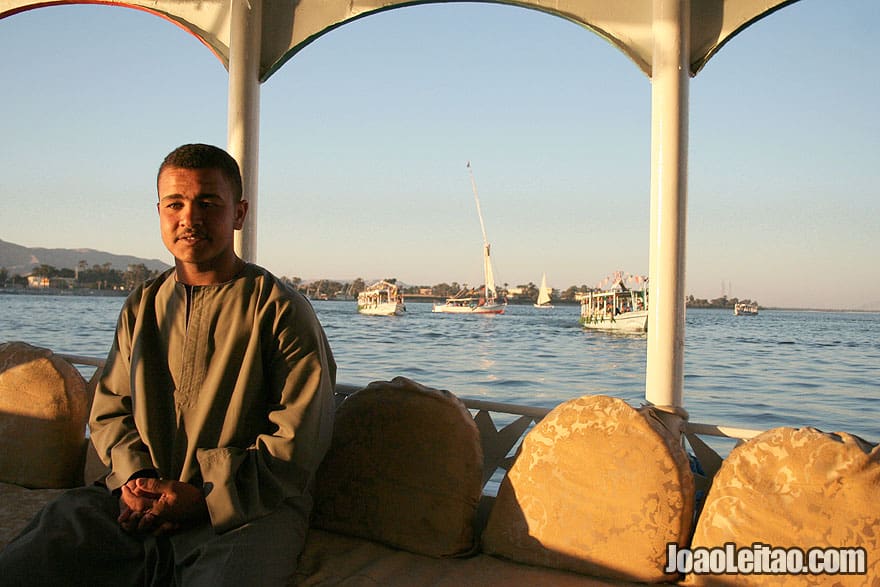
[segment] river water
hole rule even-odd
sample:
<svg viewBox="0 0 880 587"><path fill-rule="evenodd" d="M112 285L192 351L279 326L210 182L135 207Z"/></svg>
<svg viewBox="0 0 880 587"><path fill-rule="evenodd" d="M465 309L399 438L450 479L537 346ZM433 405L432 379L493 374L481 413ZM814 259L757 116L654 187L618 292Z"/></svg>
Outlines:
<svg viewBox="0 0 880 587"><path fill-rule="evenodd" d="M358 315L355 302L315 301L315 309L326 330L338 364L338 382L360 385L401 375L433 387L448 389L459 396L545 407L585 394L607 394L639 406L645 392L646 337L585 330L578 325L578 306L537 309L530 306L510 306L503 316L468 316L431 313L431 304L408 303L406 314L394 318ZM755 317L735 317L732 311L691 309L687 312L685 358L685 406L694 421L762 429L778 426L812 426L825 431L846 431L876 443L880 439L880 313L763 310ZM0 341L21 340L60 352L105 357L123 298L94 296L0 295Z"/></svg>

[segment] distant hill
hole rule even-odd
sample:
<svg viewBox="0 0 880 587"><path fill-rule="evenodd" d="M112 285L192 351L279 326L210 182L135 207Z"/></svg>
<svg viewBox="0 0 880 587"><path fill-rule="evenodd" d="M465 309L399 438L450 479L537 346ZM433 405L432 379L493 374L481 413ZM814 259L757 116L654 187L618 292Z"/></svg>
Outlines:
<svg viewBox="0 0 880 587"><path fill-rule="evenodd" d="M80 261L85 261L89 267L110 263L112 269L125 271L129 265L138 264L144 264L148 269L161 271L171 266L166 263L157 259L145 259L128 255L122 255L89 249L52 249L37 247L27 247L0 240L0 268L4 268L12 275L28 275L33 268L43 264L60 269L75 269Z"/></svg>

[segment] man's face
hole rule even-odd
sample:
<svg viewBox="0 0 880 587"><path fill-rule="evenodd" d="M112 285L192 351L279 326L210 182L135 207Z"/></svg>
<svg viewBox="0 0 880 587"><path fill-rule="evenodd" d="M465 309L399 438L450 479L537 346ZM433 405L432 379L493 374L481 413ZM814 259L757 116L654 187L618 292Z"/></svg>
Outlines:
<svg viewBox="0 0 880 587"><path fill-rule="evenodd" d="M217 270L234 258L234 229L241 229L247 208L246 201L235 202L230 183L219 169L185 169L170 167L162 171L158 179L158 209L163 242L179 263L192 264L191 268L197 271Z"/></svg>

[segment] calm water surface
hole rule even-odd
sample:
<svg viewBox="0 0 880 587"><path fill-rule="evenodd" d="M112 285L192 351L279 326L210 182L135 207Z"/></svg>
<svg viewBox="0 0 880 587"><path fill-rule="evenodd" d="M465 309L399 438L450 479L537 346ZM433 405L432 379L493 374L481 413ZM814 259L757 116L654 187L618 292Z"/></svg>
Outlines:
<svg viewBox="0 0 880 587"><path fill-rule="evenodd" d="M510 306L502 316L461 316L431 313L431 304L408 303L405 316L376 317L357 314L355 302L313 302L325 328L339 365L338 380L343 383L363 384L400 375L468 397L547 407L583 394L604 394L622 398L637 406L644 398L646 338L583 330L578 324L578 307L567 305L544 311L528 306ZM823 430L851 432L876 443L880 438L880 314L763 310L757 317L737 317L729 310L689 310L687 315L685 369L685 404L693 420L763 429L776 426L813 426ZM21 340L61 352L104 357L109 348L122 298L1 294L0 299L0 341Z"/></svg>

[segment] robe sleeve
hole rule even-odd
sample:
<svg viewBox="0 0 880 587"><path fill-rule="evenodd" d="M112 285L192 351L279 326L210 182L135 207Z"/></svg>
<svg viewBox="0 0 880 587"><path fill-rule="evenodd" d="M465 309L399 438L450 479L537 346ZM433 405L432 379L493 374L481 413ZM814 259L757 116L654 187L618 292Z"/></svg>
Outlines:
<svg viewBox="0 0 880 587"><path fill-rule="evenodd" d="M150 454L139 434L134 421L130 374L131 362L131 334L134 321L132 307L137 296L133 295L125 304L118 320L115 338L95 390L89 424L91 440L101 461L112 469L104 481L110 490L117 490L130 478L138 472L154 468Z"/></svg>

